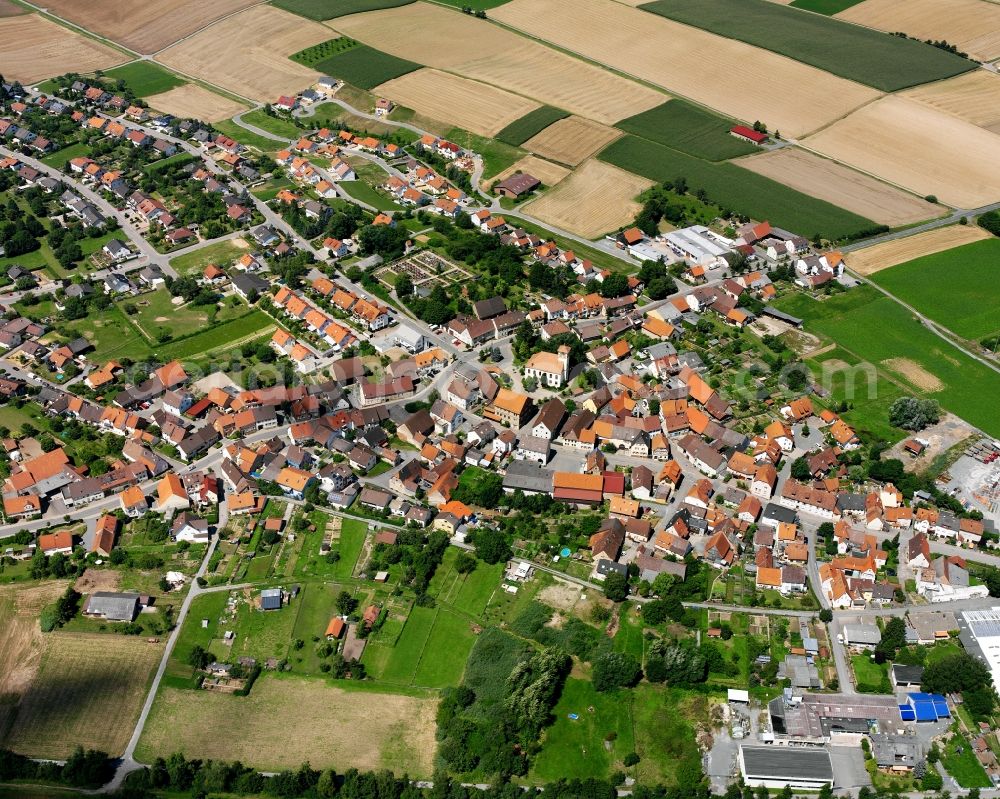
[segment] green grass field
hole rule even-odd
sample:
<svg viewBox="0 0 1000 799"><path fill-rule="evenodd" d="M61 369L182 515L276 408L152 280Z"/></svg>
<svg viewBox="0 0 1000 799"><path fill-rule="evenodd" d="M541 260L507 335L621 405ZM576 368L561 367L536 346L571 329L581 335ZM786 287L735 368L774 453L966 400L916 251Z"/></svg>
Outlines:
<svg viewBox="0 0 1000 799"><path fill-rule="evenodd" d="M610 772L614 764L634 749L635 740L631 714L631 703L624 694L595 692L590 681L569 678L554 710L555 721L545 734L542 749L535 761L532 775L539 781L559 779L572 764L572 772L576 778L603 778ZM605 738L612 733L616 735L609 752L604 745ZM577 719L569 718L572 713Z"/></svg>
<svg viewBox="0 0 1000 799"><path fill-rule="evenodd" d="M361 179L353 181L344 181L339 185L354 199L367 204L381 211L398 210L402 208L387 196L378 191L368 183Z"/></svg>
<svg viewBox="0 0 1000 799"><path fill-rule="evenodd" d="M437 609L422 607L414 607L408 617L402 632L386 664L381 676L382 681L406 684L410 684L433 627L437 613Z"/></svg>
<svg viewBox="0 0 1000 799"><path fill-rule="evenodd" d="M899 385L902 393L926 396L937 400L943 407L994 436L1000 436L1000 420L996 413L996 396L1000 395L1000 374L972 359L927 329L900 305L869 286L863 286L820 302L802 294L793 294L781 299L775 306L805 320L804 329L834 342L854 359L852 363L869 363L885 376ZM906 375L886 362L890 359L907 359L940 383L940 388L927 392L909 382ZM865 383L862 387L867 402L882 404L886 409L889 403L868 395L869 386Z"/></svg>
<svg viewBox="0 0 1000 799"><path fill-rule="evenodd" d="M680 99L671 99L665 103L616 123L616 127L627 132L694 156L712 161L719 161L755 152L758 148L729 134L729 129L736 123L693 104Z"/></svg>
<svg viewBox="0 0 1000 799"><path fill-rule="evenodd" d="M925 315L964 338L977 340L1000 331L1000 239L990 238L913 260L875 273L870 279Z"/></svg>
<svg viewBox="0 0 1000 799"><path fill-rule="evenodd" d="M765 0L658 0L639 6L644 10L730 38L736 39L786 56L842 77L862 83L883 91L893 91L942 79L975 69L977 65L973 62L929 45L843 22L820 14L812 14Z"/></svg>
<svg viewBox="0 0 1000 799"><path fill-rule="evenodd" d="M435 688L443 688L460 684L466 661L475 639L469 618L440 607L437 612L434 622L413 677L413 684L420 687Z"/></svg>
<svg viewBox="0 0 1000 799"><path fill-rule="evenodd" d="M264 152L273 152L281 149L282 143L250 132L230 120L224 120L211 124L217 131L233 139L246 146L255 148Z"/></svg>
<svg viewBox="0 0 1000 799"><path fill-rule="evenodd" d="M234 343L259 335L265 330L273 328L273 321L261 311L254 310L238 318L215 325L192 336L155 347L156 354L164 360L191 358L228 348Z"/></svg>
<svg viewBox="0 0 1000 799"><path fill-rule="evenodd" d="M891 693L891 687L888 677L888 664L876 664L867 654L854 655L851 659L855 679L859 691L866 693Z"/></svg>
<svg viewBox="0 0 1000 799"><path fill-rule="evenodd" d="M818 233L827 238L835 240L857 235L876 226L874 222L729 163L712 163L633 135L626 135L606 147L598 156L601 160L658 182L672 181L680 177L686 178L691 193L703 188L710 200L737 213L774 224L810 237Z"/></svg>
<svg viewBox="0 0 1000 799"><path fill-rule="evenodd" d="M359 556L362 550L367 532L367 522L353 519L342 519L342 523L339 544L340 560L336 563L335 575L341 579L349 579L352 575Z"/></svg>
<svg viewBox="0 0 1000 799"><path fill-rule="evenodd" d="M297 139L303 135L303 131L290 121L268 115L262 110L257 109L243 114L241 119L247 123L268 132L286 139ZM281 144L276 142L276 146Z"/></svg>
<svg viewBox="0 0 1000 799"><path fill-rule="evenodd" d="M967 739L961 735L955 735L946 745L942 754L942 762L945 769L958 783L963 788L987 788L992 786L990 779L984 770ZM957 722L952 729L958 727ZM960 746L962 751L958 751Z"/></svg>
<svg viewBox="0 0 1000 799"><path fill-rule="evenodd" d="M186 80L150 61L137 61L108 71L104 73L106 77L115 80L123 80L135 95L143 98L164 92L186 84Z"/></svg>
<svg viewBox="0 0 1000 799"><path fill-rule="evenodd" d="M339 0L335 4L327 0L274 0L274 5L291 12L315 20L324 20L352 14L387 8L392 8L409 4L415 0Z"/></svg>
<svg viewBox="0 0 1000 799"><path fill-rule="evenodd" d="M359 44L316 62L311 66L316 70L349 83L354 86L367 90L420 68L420 64L393 56L363 44Z"/></svg>
<svg viewBox="0 0 1000 799"><path fill-rule="evenodd" d="M845 401L850 404L850 409L839 415L859 433L867 433L893 443L904 437L905 431L889 425L887 415L889 406L897 397L909 395L909 387L905 389L882 373L874 372L871 381L861 378L862 373L858 368L862 359L838 346L806 362L817 376L824 374L824 367L831 376L828 385L830 392L830 403ZM859 380L852 381L852 375L859 375Z"/></svg>
<svg viewBox="0 0 1000 799"><path fill-rule="evenodd" d="M214 264L224 269L246 252L246 247L240 247L231 240L227 240L209 245L176 257L170 260L170 266L183 276L192 275L199 276L209 264Z"/></svg>
<svg viewBox="0 0 1000 799"><path fill-rule="evenodd" d="M458 8L468 7L476 11L486 11L504 4L510 0L439 0L437 1Z"/></svg>
<svg viewBox="0 0 1000 799"><path fill-rule="evenodd" d="M798 8L830 16L843 11L861 2L863 0L794 0L789 5Z"/></svg>
<svg viewBox="0 0 1000 799"><path fill-rule="evenodd" d="M62 169L66 162L75 158L89 156L90 148L87 144L79 142L47 155L41 159L42 163L57 169Z"/></svg>
<svg viewBox="0 0 1000 799"><path fill-rule="evenodd" d="M513 146L519 146L555 122L568 116L568 112L552 106L543 105L511 123L496 134L495 138Z"/></svg>

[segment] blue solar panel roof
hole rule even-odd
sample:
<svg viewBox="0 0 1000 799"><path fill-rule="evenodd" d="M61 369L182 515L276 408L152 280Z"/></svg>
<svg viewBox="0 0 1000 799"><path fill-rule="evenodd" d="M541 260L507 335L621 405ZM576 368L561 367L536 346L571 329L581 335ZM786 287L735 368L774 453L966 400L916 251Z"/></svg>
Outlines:
<svg viewBox="0 0 1000 799"><path fill-rule="evenodd" d="M900 705L899 708L901 719L903 721L915 721L916 717L914 712L912 708L907 705Z"/></svg>

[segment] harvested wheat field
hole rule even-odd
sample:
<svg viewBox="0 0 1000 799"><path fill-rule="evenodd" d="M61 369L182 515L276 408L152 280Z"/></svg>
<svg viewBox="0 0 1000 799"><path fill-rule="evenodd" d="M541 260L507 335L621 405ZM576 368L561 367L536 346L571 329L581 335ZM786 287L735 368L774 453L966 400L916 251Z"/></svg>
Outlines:
<svg viewBox="0 0 1000 799"><path fill-rule="evenodd" d="M890 33L900 31L922 40L945 40L978 60L990 61L1000 57L1000 6L986 0L870 0L865 0L835 15L837 18L882 30Z"/></svg>
<svg viewBox="0 0 1000 799"><path fill-rule="evenodd" d="M30 588L7 586L0 588L0 744L5 740L5 733L14 717L16 704L34 680L40 661L45 637L40 631L38 616L42 607L56 599L65 589L66 581L52 581Z"/></svg>
<svg viewBox="0 0 1000 799"><path fill-rule="evenodd" d="M908 358L897 357L881 361L882 365L901 376L917 389L929 392L935 392L943 390L945 386L939 378L925 369L919 364Z"/></svg>
<svg viewBox="0 0 1000 799"><path fill-rule="evenodd" d="M13 720L3 741L5 746L21 753L48 758L65 758L79 745L118 755L124 751L138 717L152 677L163 650L163 644L149 644L142 638L110 634L53 632L43 636L40 666L16 709ZM102 724L94 722L103 719L113 719L114 723Z"/></svg>
<svg viewBox="0 0 1000 799"><path fill-rule="evenodd" d="M621 131L577 116L570 116L555 122L524 143L522 147L543 157L571 166L578 165L622 135Z"/></svg>
<svg viewBox="0 0 1000 799"><path fill-rule="evenodd" d="M36 14L0 17L0 38L4 43L2 47L2 73L7 80L17 80L26 84L35 83L45 78L73 71L81 73L108 68L128 60L123 54Z"/></svg>
<svg viewBox="0 0 1000 799"><path fill-rule="evenodd" d="M195 84L186 84L165 92L145 98L150 107L162 112L183 118L193 118L208 122L214 122L227 119L245 110L247 106Z"/></svg>
<svg viewBox="0 0 1000 799"><path fill-rule="evenodd" d="M929 84L903 93L904 96L958 117L1000 135L1000 75L982 70L977 70L954 78Z"/></svg>
<svg viewBox="0 0 1000 799"><path fill-rule="evenodd" d="M484 185L505 179L518 172L526 173L532 175L540 180L544 186L550 187L554 186L570 174L570 170L564 166L547 161L532 155L528 155L521 159L510 167L489 180Z"/></svg>
<svg viewBox="0 0 1000 799"><path fill-rule="evenodd" d="M219 693L161 687L138 748L137 757L148 762L162 752L181 751L187 755L220 760L238 760L265 770L295 769L307 759L314 768L334 767L341 772L351 767L366 771L387 768L419 779L432 775L435 746L436 699L370 692L359 688L348 690L334 687L324 680L264 675L257 681L248 697L236 697ZM294 717L294 734L290 734L289 719ZM358 730L364 730L363 740L358 739Z"/></svg>
<svg viewBox="0 0 1000 799"><path fill-rule="evenodd" d="M908 189L921 196L935 195L942 203L958 208L973 209L1000 200L1000 136L913 100L900 96L887 96L853 113L846 118L804 141L804 146Z"/></svg>
<svg viewBox="0 0 1000 799"><path fill-rule="evenodd" d="M954 225L928 231L901 239L877 244L850 252L846 257L847 266L853 271L861 275L867 276L884 269L922 257L990 237L989 233L975 225Z"/></svg>
<svg viewBox="0 0 1000 799"><path fill-rule="evenodd" d="M477 134L492 137L510 123L539 107L538 103L495 87L432 69L425 68L407 74L384 83L374 89L375 93L435 119L447 122Z"/></svg>
<svg viewBox="0 0 1000 799"><path fill-rule="evenodd" d="M652 186L653 182L597 160L588 160L550 191L525 205L523 211L543 221L593 240L631 222L641 207L635 197Z"/></svg>
<svg viewBox="0 0 1000 799"><path fill-rule="evenodd" d="M28 13L28 9L15 3L10 0L0 0L0 17L16 16Z"/></svg>
<svg viewBox="0 0 1000 799"><path fill-rule="evenodd" d="M879 223L895 227L936 217L945 213L943 208L836 162L797 148L787 147L781 149L750 156L735 162L740 166L765 176L804 193L831 203Z"/></svg>
<svg viewBox="0 0 1000 799"><path fill-rule="evenodd" d="M313 83L319 73L290 60L288 56L310 46L331 39L330 28L268 5L259 5L229 17L162 52L157 58L161 63L219 86L240 96L270 102L282 94L293 94Z"/></svg>
<svg viewBox="0 0 1000 799"><path fill-rule="evenodd" d="M209 4L198 0L168 0L152 3L141 0L114 0L110 2L96 2L92 0L47 0L45 6L48 11L142 54L154 53L220 18L253 4L256 0L218 0Z"/></svg>
<svg viewBox="0 0 1000 799"><path fill-rule="evenodd" d="M735 118L748 121L761 120L771 128L792 135L803 135L839 118L879 95L877 91L759 48L693 28L610 0L515 0L490 11L491 17L556 45L645 80Z"/></svg>
<svg viewBox="0 0 1000 799"><path fill-rule="evenodd" d="M378 49L428 66L487 83L594 120L608 124L660 104L667 99L663 94L504 29L453 10L417 1L406 6L340 17L333 24L338 31Z"/></svg>

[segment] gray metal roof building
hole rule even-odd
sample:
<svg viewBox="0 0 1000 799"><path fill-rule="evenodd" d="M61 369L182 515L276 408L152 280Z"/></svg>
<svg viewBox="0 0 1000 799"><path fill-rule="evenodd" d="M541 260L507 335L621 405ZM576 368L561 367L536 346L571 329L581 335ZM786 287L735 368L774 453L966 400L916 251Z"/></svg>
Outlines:
<svg viewBox="0 0 1000 799"><path fill-rule="evenodd" d="M740 768L746 784L751 787L782 788L787 785L796 788L819 790L824 784L832 787L834 779L832 763L829 752L824 748L794 748L782 746L759 746L741 745L739 755Z"/></svg>
<svg viewBox="0 0 1000 799"><path fill-rule="evenodd" d="M84 613L88 616L95 616L109 621L132 622L138 611L139 593L95 592L88 600Z"/></svg>

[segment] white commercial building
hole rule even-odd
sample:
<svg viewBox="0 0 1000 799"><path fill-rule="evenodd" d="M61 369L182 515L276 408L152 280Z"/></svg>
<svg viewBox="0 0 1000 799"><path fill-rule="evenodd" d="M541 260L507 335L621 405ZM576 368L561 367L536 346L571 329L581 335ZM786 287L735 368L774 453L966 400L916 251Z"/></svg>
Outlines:
<svg viewBox="0 0 1000 799"><path fill-rule="evenodd" d="M968 652L984 661L990 669L993 677L994 687L1000 690L1000 607L994 607L985 610L963 611L959 619L960 639Z"/></svg>
<svg viewBox="0 0 1000 799"><path fill-rule="evenodd" d="M731 251L731 242L713 233L704 226L697 225L667 233L664 238L673 251L693 264L705 266L725 265L724 256Z"/></svg>

